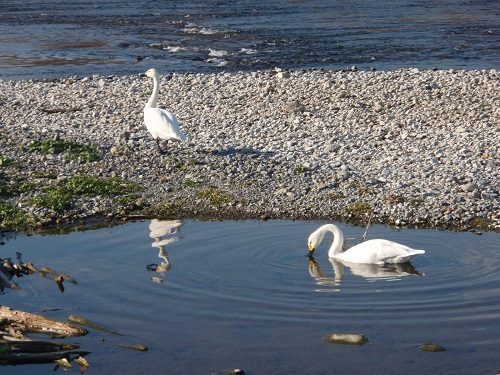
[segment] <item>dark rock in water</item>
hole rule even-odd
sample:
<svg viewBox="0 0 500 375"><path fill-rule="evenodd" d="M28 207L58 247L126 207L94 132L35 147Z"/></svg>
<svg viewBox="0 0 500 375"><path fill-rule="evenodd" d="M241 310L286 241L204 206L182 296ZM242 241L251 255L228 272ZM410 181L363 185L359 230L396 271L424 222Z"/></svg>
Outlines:
<svg viewBox="0 0 500 375"><path fill-rule="evenodd" d="M368 343L369 339L363 335L357 334L345 334L337 333L329 335L323 337L323 340L330 343L349 345L362 345Z"/></svg>
<svg viewBox="0 0 500 375"><path fill-rule="evenodd" d="M431 343L427 344L424 344L420 346L420 348L422 351L431 352L440 352L447 351L447 349L446 349L440 345Z"/></svg>

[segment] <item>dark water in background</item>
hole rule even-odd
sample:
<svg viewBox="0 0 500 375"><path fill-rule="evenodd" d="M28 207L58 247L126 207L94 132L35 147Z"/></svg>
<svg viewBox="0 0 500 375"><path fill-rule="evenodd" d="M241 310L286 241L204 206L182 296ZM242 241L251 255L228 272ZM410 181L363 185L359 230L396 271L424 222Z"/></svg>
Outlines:
<svg viewBox="0 0 500 375"><path fill-rule="evenodd" d="M200 1L180 0L150 1L138 0L1 0L0 5L0 79L16 79L76 75L83 76L95 74L136 74L154 66L163 72L170 70L207 72L267 69L277 67L342 69L355 65L360 69L394 69L403 67L477 69L500 69L500 0L380 0L272 0L204 0Z"/></svg>
<svg viewBox="0 0 500 375"><path fill-rule="evenodd" d="M447 375L496 374L500 368L500 241L497 233L473 234L431 230L395 230L379 225L369 228L368 238L384 238L427 250L412 260L413 268L391 269L362 266L357 267L332 265L326 255L328 243L318 246L314 268L306 256L308 235L323 223L290 221L240 222L148 221L59 236L17 236L0 247L0 257L13 257L18 250L24 262L32 262L39 268L46 266L72 276L78 284L65 283L66 290L61 294L54 282L38 275L15 279L23 289L16 291L8 289L0 297L2 305L66 321L69 315L77 315L127 336L117 336L90 328L87 336L64 339L70 343L78 343L81 350L92 352L86 357L91 366L86 374L208 374L225 375L224 369L242 368L249 375L274 374L300 375L309 374L402 374L411 375L434 374ZM367 335L371 343L360 347L330 344L323 341L323 336L333 333L355 333ZM54 364L33 366L0 367L0 374L54 374ZM346 237L354 237L353 245L362 237L364 228L339 224ZM447 348L443 353L420 352L419 345L435 342ZM147 353L118 348L112 344L147 345ZM66 374L79 374L79 368L75 367Z"/></svg>

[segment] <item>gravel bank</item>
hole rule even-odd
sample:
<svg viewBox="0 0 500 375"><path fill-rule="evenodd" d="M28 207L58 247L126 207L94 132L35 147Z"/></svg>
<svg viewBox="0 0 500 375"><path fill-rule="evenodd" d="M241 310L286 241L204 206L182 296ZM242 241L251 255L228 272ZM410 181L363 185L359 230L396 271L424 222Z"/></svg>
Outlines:
<svg viewBox="0 0 500 375"><path fill-rule="evenodd" d="M500 111L499 74L495 71L450 71L406 69L391 71L282 71L278 70L250 73L184 74L162 77L159 101L177 116L188 139L185 143L169 143L169 155L160 155L153 140L143 124L142 110L152 86L151 80L142 76L74 77L51 81L0 81L0 179L12 185L21 180L31 183L30 188L4 195L2 199L34 217L39 224L71 223L94 217L112 220L139 215L156 215L171 217L261 218L367 220L367 214L373 213L373 222L434 227L483 228L498 230L500 226L499 173L500 155ZM43 194L47 186L57 187L64 178L78 175L106 178L117 177L140 186L127 202L114 196L75 196L63 210L34 206L32 199ZM66 153L46 154L28 149L33 141L54 139L95 146L99 158L93 162L71 157Z"/></svg>

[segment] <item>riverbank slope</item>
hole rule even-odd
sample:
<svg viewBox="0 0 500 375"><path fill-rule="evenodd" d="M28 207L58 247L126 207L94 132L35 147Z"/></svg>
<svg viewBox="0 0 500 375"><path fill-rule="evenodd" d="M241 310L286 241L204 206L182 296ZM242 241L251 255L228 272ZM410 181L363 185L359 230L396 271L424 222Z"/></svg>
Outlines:
<svg viewBox="0 0 500 375"><path fill-rule="evenodd" d="M159 101L177 116L188 139L185 143L168 143L169 154L161 155L143 123L143 108L152 87L150 79L140 76L76 77L53 80L0 81L0 225L5 229L75 224L92 218L114 220L146 216L197 218L269 218L367 221L370 215L373 222L430 227L499 229L500 225L499 171L500 141L500 122L499 75L495 70L475 71L401 69L393 71L283 71L279 70L252 73L178 74L162 78Z"/></svg>

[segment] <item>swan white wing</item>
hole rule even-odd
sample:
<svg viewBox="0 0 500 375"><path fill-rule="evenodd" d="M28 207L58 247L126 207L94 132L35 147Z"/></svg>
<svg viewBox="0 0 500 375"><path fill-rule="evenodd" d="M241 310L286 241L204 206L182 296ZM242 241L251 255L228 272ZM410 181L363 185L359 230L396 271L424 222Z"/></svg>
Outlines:
<svg viewBox="0 0 500 375"><path fill-rule="evenodd" d="M147 128L154 138L169 139L185 141L186 136L181 132L177 118L171 113L162 109L156 108L146 108L144 111L144 120Z"/></svg>
<svg viewBox="0 0 500 375"><path fill-rule="evenodd" d="M377 264L392 263L403 263L407 262L416 255L425 253L425 250L417 250L401 244L392 241L380 239L375 239L363 242L338 255L339 259L355 263Z"/></svg>

